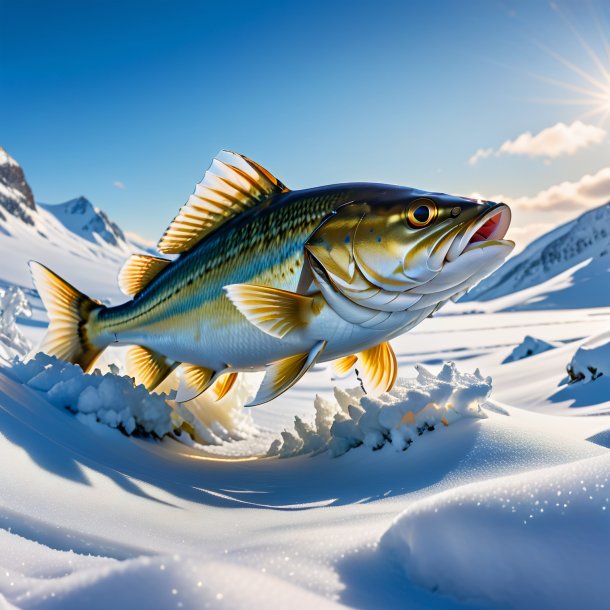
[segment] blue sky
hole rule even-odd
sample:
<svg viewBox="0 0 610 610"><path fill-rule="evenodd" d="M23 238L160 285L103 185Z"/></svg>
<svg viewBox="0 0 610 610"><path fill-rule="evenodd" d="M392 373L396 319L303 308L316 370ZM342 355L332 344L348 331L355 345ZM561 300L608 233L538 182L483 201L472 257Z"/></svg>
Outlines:
<svg viewBox="0 0 610 610"><path fill-rule="evenodd" d="M580 95L549 81L589 87L581 77L545 49L551 49L590 74L596 74L595 62L579 41L578 34L603 57L603 31L610 37L608 3L559 2L559 11L545 0L520 2L485 0L422 2L140 2L36 2L3 2L0 36L0 143L20 162L39 202L58 203L84 193L123 227L155 240L185 201L218 149L228 148L252 157L293 188L355 180L389 182L460 194L502 194L512 198L527 197L566 181L575 182L610 165L608 135L571 153L557 156L520 154L491 155L472 166L467 162L478 148L497 150L503 142L582 117L589 107L538 101L542 98L569 99ZM552 223L569 216L570 210L524 204L517 223ZM582 121L605 131L600 114Z"/></svg>

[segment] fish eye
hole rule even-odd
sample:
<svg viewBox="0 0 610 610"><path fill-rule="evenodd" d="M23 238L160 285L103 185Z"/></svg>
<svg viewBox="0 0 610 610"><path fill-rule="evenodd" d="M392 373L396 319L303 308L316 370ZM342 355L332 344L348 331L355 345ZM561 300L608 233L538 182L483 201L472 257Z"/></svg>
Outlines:
<svg viewBox="0 0 610 610"><path fill-rule="evenodd" d="M438 212L436 205L431 199L418 199L412 202L407 211L406 218L409 225L414 228L421 228L429 225L436 219Z"/></svg>

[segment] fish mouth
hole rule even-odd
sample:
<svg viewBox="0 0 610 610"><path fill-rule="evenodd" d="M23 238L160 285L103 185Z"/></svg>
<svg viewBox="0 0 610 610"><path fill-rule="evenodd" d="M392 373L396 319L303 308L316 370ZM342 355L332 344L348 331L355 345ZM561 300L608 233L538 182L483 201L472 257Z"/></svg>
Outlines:
<svg viewBox="0 0 610 610"><path fill-rule="evenodd" d="M489 245L493 242L499 245L514 245L513 242L503 239L509 227L511 220L511 215L510 208L504 204L497 204L476 219L464 230L455 238L446 255L446 261L449 262L453 261L466 252Z"/></svg>

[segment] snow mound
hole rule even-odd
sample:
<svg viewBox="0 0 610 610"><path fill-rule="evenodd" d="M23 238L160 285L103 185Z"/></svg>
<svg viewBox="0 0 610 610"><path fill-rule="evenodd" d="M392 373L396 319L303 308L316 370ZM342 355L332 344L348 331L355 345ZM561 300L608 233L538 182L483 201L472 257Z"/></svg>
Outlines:
<svg viewBox="0 0 610 610"><path fill-rule="evenodd" d="M609 497L610 455L604 455L560 466L458 487L415 503L399 516L381 539L380 550L400 562L410 580L428 589L455 596L463 600L483 599L511 608L607 608L610 586L607 576L607 555L610 544L610 505Z"/></svg>
<svg viewBox="0 0 610 610"><path fill-rule="evenodd" d="M67 409L76 414L84 423L99 422L118 429L128 434L141 434L152 435L160 438L174 430L178 422L172 420L172 408L167 404L165 395L150 394L142 385L135 387L131 378L108 373L104 375L84 373L80 367L39 352L34 358L25 363L17 363L11 368L6 370L7 375L23 384L41 392L50 403L59 408Z"/></svg>
<svg viewBox="0 0 610 610"><path fill-rule="evenodd" d="M610 376L610 332L605 332L590 338L581 345L575 353L571 361L567 367L568 374L571 381L592 381L604 375Z"/></svg>
<svg viewBox="0 0 610 610"><path fill-rule="evenodd" d="M484 379L477 368L474 374L460 373L453 362L444 365L437 377L419 364L416 368L419 374L414 379L399 379L393 389L377 398L368 397L360 387L345 390L334 387L334 402L317 395L314 402L316 415L313 423L308 423L299 417L295 417L293 432L285 431L281 433L282 438L273 441L267 455L284 457L328 451L335 457L361 445L376 451L388 443L397 451L404 450L424 432L433 430L438 425L449 425L456 420L467 417L486 418L480 406L488 399L492 386L491 378Z"/></svg>
<svg viewBox="0 0 610 610"><path fill-rule="evenodd" d="M527 335L520 344L518 344L502 363L507 363L516 361L556 348L558 344L549 342Z"/></svg>
<svg viewBox="0 0 610 610"><path fill-rule="evenodd" d="M33 315L30 305L26 296L20 288L13 286L6 289L0 289L0 357L7 364L16 357L23 357L29 352L32 346L30 342L22 333L17 324L17 319L19 316L29 318Z"/></svg>

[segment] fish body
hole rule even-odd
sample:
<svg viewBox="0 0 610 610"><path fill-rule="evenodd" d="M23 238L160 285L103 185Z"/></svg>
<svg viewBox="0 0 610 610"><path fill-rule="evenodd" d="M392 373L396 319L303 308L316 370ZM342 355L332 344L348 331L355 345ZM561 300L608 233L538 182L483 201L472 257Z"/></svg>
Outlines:
<svg viewBox="0 0 610 610"><path fill-rule="evenodd" d="M503 238L511 218L507 206L392 185L355 183L291 191L265 170L245 157L229 153L215 162L159 243L161 252L180 253L174 261L136 255L122 273L121 282L136 293L132 300L115 307L101 307L40 266L33 267L36 283L50 311L51 322L45 350L88 367L107 345L126 344L137 346L130 359L133 375L151 389L180 365L185 373L178 399L190 399L224 378L223 393L239 371L267 370L265 379L253 404L265 402L291 386L315 362L338 360L339 368L349 368L359 357L372 389L388 390L396 375L396 360L387 341L417 325L450 298L458 296L500 264L514 246ZM58 301L70 302L76 323L52 322Z"/></svg>

